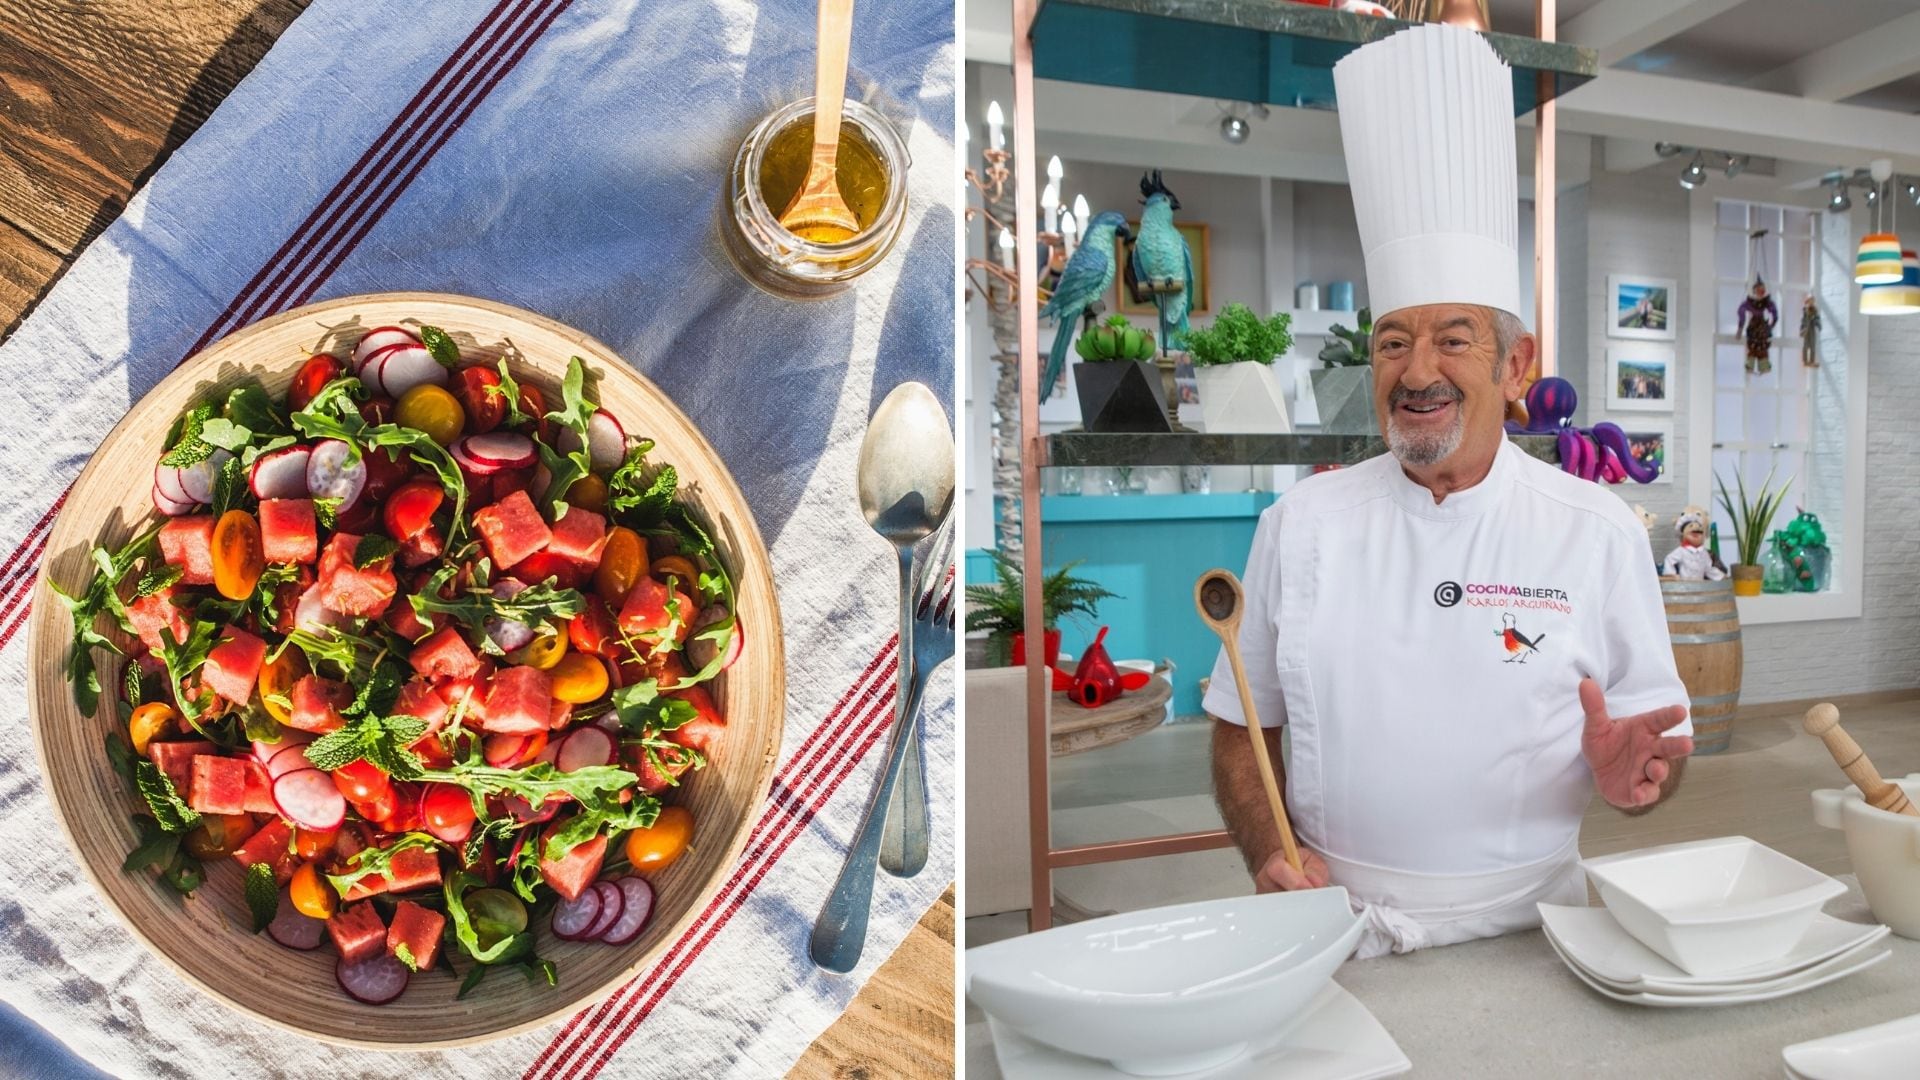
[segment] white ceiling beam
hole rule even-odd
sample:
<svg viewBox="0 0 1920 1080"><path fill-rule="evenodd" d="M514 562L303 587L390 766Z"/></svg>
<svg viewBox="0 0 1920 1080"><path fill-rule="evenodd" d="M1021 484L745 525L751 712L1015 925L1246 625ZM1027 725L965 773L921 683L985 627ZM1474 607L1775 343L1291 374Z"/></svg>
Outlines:
<svg viewBox="0 0 1920 1080"><path fill-rule="evenodd" d="M1794 94L1818 101L1837 102L1920 72L1920 11L1895 18L1882 25L1809 54L1752 81L1752 87Z"/></svg>
<svg viewBox="0 0 1920 1080"><path fill-rule="evenodd" d="M1605 69L1625 58L1669 39L1738 5L1743 0L1602 0L1577 16L1564 22L1556 36L1558 40L1596 49L1601 69Z"/></svg>

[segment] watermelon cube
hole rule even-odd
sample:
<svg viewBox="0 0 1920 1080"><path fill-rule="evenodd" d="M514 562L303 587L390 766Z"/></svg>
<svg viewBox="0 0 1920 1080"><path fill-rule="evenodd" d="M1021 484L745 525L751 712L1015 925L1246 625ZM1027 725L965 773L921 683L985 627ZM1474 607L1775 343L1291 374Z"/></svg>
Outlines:
<svg viewBox="0 0 1920 1080"><path fill-rule="evenodd" d="M671 633L675 642L682 642L687 636L696 610L686 593L678 589L669 590L666 585L650 576L642 575L633 584L625 599L618 617L619 624L626 632L642 642L659 643Z"/></svg>
<svg viewBox="0 0 1920 1080"><path fill-rule="evenodd" d="M638 785L643 793L656 794L676 785L679 776L689 769L693 759L684 749L676 745L655 748L654 755L648 755L644 747L632 747L625 753L623 759L629 770L639 777Z"/></svg>
<svg viewBox="0 0 1920 1080"><path fill-rule="evenodd" d="M474 527L480 534L496 567L504 571L547 545L553 535L524 490L516 490L472 515Z"/></svg>
<svg viewBox="0 0 1920 1080"><path fill-rule="evenodd" d="M547 672L525 665L505 668L495 675L487 694L482 725L486 731L498 734L530 735L547 731L552 713L551 679Z"/></svg>
<svg viewBox="0 0 1920 1080"><path fill-rule="evenodd" d="M540 838L541 847L539 864L542 875L558 894L570 901L575 899L591 885L600 871L607 844L607 836L599 835L570 849L564 857L556 861L547 857L546 840L557 831L562 821L556 820Z"/></svg>
<svg viewBox="0 0 1920 1080"><path fill-rule="evenodd" d="M264 765L251 758L243 758L246 769L246 782L242 801L244 811L248 813L278 814L278 808L271 795L271 783Z"/></svg>
<svg viewBox="0 0 1920 1080"><path fill-rule="evenodd" d="M386 949L387 929L374 905L370 903L344 905L331 917L326 920L326 926L341 957L349 964L382 953Z"/></svg>
<svg viewBox="0 0 1920 1080"><path fill-rule="evenodd" d="M251 699L257 678L268 648L262 639L243 629L229 625L211 650L201 670L201 679L225 700L243 706Z"/></svg>
<svg viewBox="0 0 1920 1080"><path fill-rule="evenodd" d="M579 507L571 506L551 527L551 536L546 551L574 563L583 572L590 572L597 567L607 541L606 521L602 515Z"/></svg>
<svg viewBox="0 0 1920 1080"><path fill-rule="evenodd" d="M165 563L183 568L181 583L189 585L213 584L212 540L215 523L213 515L195 515L173 518L163 525L158 535L158 541Z"/></svg>
<svg viewBox="0 0 1920 1080"><path fill-rule="evenodd" d="M362 537L341 531L335 534L319 557L318 582L322 603L329 609L343 615L377 617L385 611L397 593L397 581L393 572L393 559L390 555L377 560L364 569L355 566L354 553Z"/></svg>
<svg viewBox="0 0 1920 1080"><path fill-rule="evenodd" d="M670 692L667 696L685 701L693 705L698 715L667 735L668 739L676 744L688 747L711 757L726 732L726 721L704 686L694 686L686 689Z"/></svg>
<svg viewBox="0 0 1920 1080"><path fill-rule="evenodd" d="M317 527L313 501L307 498L262 500L259 509L259 521L264 558L269 562L305 564L315 562L318 552Z"/></svg>
<svg viewBox="0 0 1920 1080"><path fill-rule="evenodd" d="M297 680L290 691L291 715L287 725L309 732L324 733L343 727L345 721L338 710L353 702L355 690L345 683L309 674Z"/></svg>
<svg viewBox="0 0 1920 1080"><path fill-rule="evenodd" d="M235 850L233 856L244 868L263 862L272 866L276 881L283 886L289 882L300 861L290 848L292 828L283 818L275 817Z"/></svg>
<svg viewBox="0 0 1920 1080"><path fill-rule="evenodd" d="M370 874L360 879L350 886L344 898L349 901L383 892L403 892L439 884L442 878L437 851L421 848L407 848L393 854L388 875Z"/></svg>
<svg viewBox="0 0 1920 1080"><path fill-rule="evenodd" d="M408 660L418 674L431 678L447 677L464 679L473 677L479 670L480 662L461 634L453 626L447 626L413 647Z"/></svg>
<svg viewBox="0 0 1920 1080"><path fill-rule="evenodd" d="M437 733L444 725L451 710L449 705L434 688L433 684L423 678L416 678L403 685L391 711L395 715L413 716L428 722L427 737Z"/></svg>
<svg viewBox="0 0 1920 1080"><path fill-rule="evenodd" d="M402 599L390 605L383 618L388 627L410 642L418 642L446 624L447 616L439 612L432 613L430 620L421 620L410 602Z"/></svg>
<svg viewBox="0 0 1920 1080"><path fill-rule="evenodd" d="M244 798L247 782L247 772L244 759L205 754L193 757L188 805L197 812L205 814L236 814L244 812Z"/></svg>
<svg viewBox="0 0 1920 1080"><path fill-rule="evenodd" d="M154 742L149 744L148 757L172 783L176 791L184 798L189 794L194 759L199 756L217 754L217 747L211 741L195 739L186 741Z"/></svg>
<svg viewBox="0 0 1920 1080"><path fill-rule="evenodd" d="M184 642L191 632L191 625L181 610L173 602L178 593L173 586L167 586L148 596L136 598L126 604L129 620L139 638L156 657L162 651L163 641L160 631L164 627L169 631L176 642Z"/></svg>
<svg viewBox="0 0 1920 1080"><path fill-rule="evenodd" d="M426 970L434 966L446 921L446 916L408 900L398 901L387 936L387 950L395 954L401 944L405 944L417 970Z"/></svg>

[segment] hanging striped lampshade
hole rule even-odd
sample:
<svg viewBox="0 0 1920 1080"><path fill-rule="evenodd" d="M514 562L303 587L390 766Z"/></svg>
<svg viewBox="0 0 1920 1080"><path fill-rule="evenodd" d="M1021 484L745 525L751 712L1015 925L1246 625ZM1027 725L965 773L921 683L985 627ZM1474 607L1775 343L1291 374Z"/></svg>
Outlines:
<svg viewBox="0 0 1920 1080"><path fill-rule="evenodd" d="M1902 280L1901 251L1897 235L1890 233L1869 233L1864 236L1858 248L1855 279L1861 285L1898 285Z"/></svg>
<svg viewBox="0 0 1920 1080"><path fill-rule="evenodd" d="M1902 252L1903 276L1898 283L1864 286L1861 295L1861 312L1867 315L1900 315L1920 312L1920 255L1910 250Z"/></svg>

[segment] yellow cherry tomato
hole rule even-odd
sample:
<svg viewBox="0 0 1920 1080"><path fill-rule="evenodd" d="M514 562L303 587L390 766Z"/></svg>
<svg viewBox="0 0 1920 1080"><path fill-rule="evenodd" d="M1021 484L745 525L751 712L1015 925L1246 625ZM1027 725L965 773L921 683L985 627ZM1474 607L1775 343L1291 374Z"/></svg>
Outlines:
<svg viewBox="0 0 1920 1080"><path fill-rule="evenodd" d="M135 753L142 757L146 756L151 742L170 731L177 714L172 706L161 702L151 702L135 708L129 719L129 734Z"/></svg>
<svg viewBox="0 0 1920 1080"><path fill-rule="evenodd" d="M565 499L567 503L598 513L604 512L607 489L605 481L595 474L588 474L575 482L568 490Z"/></svg>
<svg viewBox="0 0 1920 1080"><path fill-rule="evenodd" d="M220 594L227 599L244 600L251 597L264 569L264 554L259 526L251 514L236 508L225 513L215 525L212 538L212 552L214 583Z"/></svg>
<svg viewBox="0 0 1920 1080"><path fill-rule="evenodd" d="M339 829L320 831L297 827L293 831L292 846L294 853L304 859L316 859L332 853L339 835Z"/></svg>
<svg viewBox="0 0 1920 1080"><path fill-rule="evenodd" d="M583 653L569 653L558 661L551 670L551 693L554 698L572 704L583 704L596 700L607 692L609 681L607 669L599 659Z"/></svg>
<svg viewBox="0 0 1920 1080"><path fill-rule="evenodd" d="M675 862L688 848L693 828L693 817L687 808L676 804L662 809L653 826L633 830L626 839L626 851L629 862L636 871L650 873L664 870Z"/></svg>
<svg viewBox="0 0 1920 1080"><path fill-rule="evenodd" d="M200 825L187 834L184 843L190 854L201 860L212 860L231 854L253 833L251 817L244 814L233 815L202 813Z"/></svg>
<svg viewBox="0 0 1920 1080"><path fill-rule="evenodd" d="M678 587L683 591L692 591L697 581L697 572L690 560L676 555L663 557L653 561L650 572L663 581L669 576L677 577Z"/></svg>
<svg viewBox="0 0 1920 1080"><path fill-rule="evenodd" d="M454 395L442 387L427 383L408 389L396 403L394 417L397 423L424 431L437 443L443 446L451 445L462 433L466 420L464 412Z"/></svg>
<svg viewBox="0 0 1920 1080"><path fill-rule="evenodd" d="M543 670L554 669L567 653L568 640L565 632L538 635L528 644L506 656L511 663L530 666Z"/></svg>
<svg viewBox="0 0 1920 1080"><path fill-rule="evenodd" d="M291 688L297 680L310 672L300 648L286 648L278 657L263 664L257 680L256 690L262 706L273 719L284 725L291 720L290 708L275 701L274 697L290 700Z"/></svg>
<svg viewBox="0 0 1920 1080"><path fill-rule="evenodd" d="M636 532L623 526L616 526L608 530L607 540L594 576L595 589L617 612L634 583L647 571L647 549L645 541Z"/></svg>
<svg viewBox="0 0 1920 1080"><path fill-rule="evenodd" d="M296 909L303 914L316 919L327 919L334 913L337 903L337 895L331 884L322 877L315 863L309 862L302 865L295 871L289 884L290 897Z"/></svg>

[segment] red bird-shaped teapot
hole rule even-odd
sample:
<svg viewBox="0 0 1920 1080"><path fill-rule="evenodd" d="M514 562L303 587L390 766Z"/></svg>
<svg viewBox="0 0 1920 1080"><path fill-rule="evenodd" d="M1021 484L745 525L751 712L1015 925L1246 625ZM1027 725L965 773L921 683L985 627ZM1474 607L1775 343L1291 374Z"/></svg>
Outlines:
<svg viewBox="0 0 1920 1080"><path fill-rule="evenodd" d="M1120 672L1104 648L1103 641L1110 627L1103 626L1093 642L1084 652L1072 677L1056 669L1053 673L1053 690L1066 690L1075 702L1087 708L1097 708L1117 698L1125 692L1142 688L1152 679L1148 672Z"/></svg>

